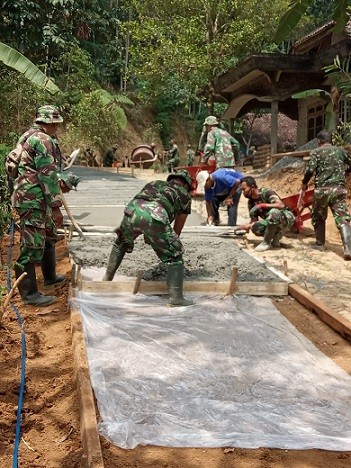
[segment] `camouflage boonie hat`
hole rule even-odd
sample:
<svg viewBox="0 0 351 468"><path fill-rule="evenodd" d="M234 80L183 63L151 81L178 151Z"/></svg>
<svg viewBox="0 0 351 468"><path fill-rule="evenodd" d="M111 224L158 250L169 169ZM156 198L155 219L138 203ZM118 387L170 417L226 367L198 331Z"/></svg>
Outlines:
<svg viewBox="0 0 351 468"><path fill-rule="evenodd" d="M49 105L44 105L46 106L41 106L37 111L37 113L35 121L37 123L45 123L49 124L54 123L62 123L63 119L59 112L59 111L55 106Z"/></svg>
<svg viewBox="0 0 351 468"><path fill-rule="evenodd" d="M168 182L176 178L180 178L185 181L188 185L189 186L189 190L192 190L192 180L188 172L184 170L180 170L171 174L167 177L167 180Z"/></svg>
<svg viewBox="0 0 351 468"><path fill-rule="evenodd" d="M70 189L77 190L77 186L80 181L80 178L72 173L61 173L60 176L60 180L62 180Z"/></svg>
<svg viewBox="0 0 351 468"><path fill-rule="evenodd" d="M218 125L219 123L216 117L214 116L210 116L206 117L206 118L204 122L204 125Z"/></svg>

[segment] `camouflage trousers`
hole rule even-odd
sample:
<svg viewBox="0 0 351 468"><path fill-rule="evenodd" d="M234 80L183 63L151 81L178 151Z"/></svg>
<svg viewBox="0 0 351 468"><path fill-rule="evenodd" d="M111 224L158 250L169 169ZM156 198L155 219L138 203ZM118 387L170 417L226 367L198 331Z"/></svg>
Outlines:
<svg viewBox="0 0 351 468"><path fill-rule="evenodd" d="M35 209L25 209L15 208L19 216L20 232L20 254L17 263L23 266L29 263L40 263L43 255L46 240L56 240L57 236L57 232L56 227L49 213Z"/></svg>
<svg viewBox="0 0 351 468"><path fill-rule="evenodd" d="M285 229L290 229L295 222L295 216L290 210L286 209L280 210L282 209L273 208L268 211L266 218L260 220L254 223L251 227L252 232L257 236L263 236L268 225L274 225L279 226L280 230Z"/></svg>
<svg viewBox="0 0 351 468"><path fill-rule="evenodd" d="M350 222L351 216L347 208L346 201L346 189L342 187L323 187L321 188L315 188L312 207L312 226L316 225L319 222L325 222L328 214L328 206L331 210L337 227L339 229L341 225Z"/></svg>
<svg viewBox="0 0 351 468"><path fill-rule="evenodd" d="M117 245L123 245L128 253L132 252L134 248L134 241L138 236L143 235L145 243L151 246L160 260L165 263L179 264L183 263L183 248L182 243L170 224L168 215L165 209L158 203L141 200L134 200L127 205L124 213L124 217L120 226L116 231L118 238L116 242Z"/></svg>

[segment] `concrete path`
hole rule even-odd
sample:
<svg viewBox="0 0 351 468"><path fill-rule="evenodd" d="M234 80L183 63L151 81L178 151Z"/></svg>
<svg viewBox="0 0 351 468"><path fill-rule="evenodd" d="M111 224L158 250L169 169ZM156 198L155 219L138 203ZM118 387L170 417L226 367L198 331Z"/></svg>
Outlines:
<svg viewBox="0 0 351 468"><path fill-rule="evenodd" d="M148 180L141 180L130 174L132 173L120 173L103 171L96 168L91 168L74 166L72 172L81 178L77 191L72 191L65 195L65 197L75 219L79 225L86 226L96 226L114 228L118 226L122 220L124 207L144 186ZM194 209L186 222L186 226L200 226L204 219ZM143 178L151 180L162 179L164 181L168 174L154 174L153 171L143 171ZM69 219L65 215L64 220ZM134 175L138 175L136 170Z"/></svg>

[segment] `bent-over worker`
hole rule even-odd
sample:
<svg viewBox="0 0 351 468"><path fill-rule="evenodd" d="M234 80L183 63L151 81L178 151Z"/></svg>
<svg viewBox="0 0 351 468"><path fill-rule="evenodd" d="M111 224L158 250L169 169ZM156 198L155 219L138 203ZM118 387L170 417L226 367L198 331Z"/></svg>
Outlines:
<svg viewBox="0 0 351 468"><path fill-rule="evenodd" d="M249 222L238 227L238 230L243 229L248 232L251 229L256 236L263 236L263 241L254 250L261 252L274 248L280 248L280 240L282 236L282 229L288 229L292 227L295 221L295 217L291 210L285 205L275 191L267 188L258 188L255 180L252 176L248 176L241 179L240 187L244 196L248 199L248 204L250 220Z"/></svg>
<svg viewBox="0 0 351 468"><path fill-rule="evenodd" d="M181 306L192 305L191 301L186 300L183 295L183 279L184 275L183 258L183 247L179 237L181 233L188 215L191 211L191 178L185 170L169 174L166 181L156 180L145 185L143 189L127 204L121 224L116 230L117 237L112 248L103 280L111 282L126 253L131 253L134 248L134 240L143 233L145 242L151 246L161 261L168 266L167 281L170 306ZM174 220L174 227L170 226Z"/></svg>
<svg viewBox="0 0 351 468"><path fill-rule="evenodd" d="M207 214L207 224L220 225L219 208L221 203L223 202L227 205L228 221L228 226L235 226L237 222L237 212L241 193L240 182L244 175L234 169L227 169L223 168L217 170L210 174L209 173L205 185L205 198Z"/></svg>

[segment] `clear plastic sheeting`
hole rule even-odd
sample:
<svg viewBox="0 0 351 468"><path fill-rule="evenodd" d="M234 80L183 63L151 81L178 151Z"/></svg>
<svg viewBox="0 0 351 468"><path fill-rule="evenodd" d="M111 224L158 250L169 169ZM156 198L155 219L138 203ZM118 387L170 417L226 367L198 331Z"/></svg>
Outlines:
<svg viewBox="0 0 351 468"><path fill-rule="evenodd" d="M127 295L95 295L80 292L74 302L81 311L91 378L101 415L100 433L119 447L126 448L149 444L176 447L222 447L226 446L246 448L271 447L290 449L318 448L328 450L351 450L351 377L322 353L287 321L267 298L203 296L197 297L194 306L178 308L167 307L165 298Z"/></svg>

